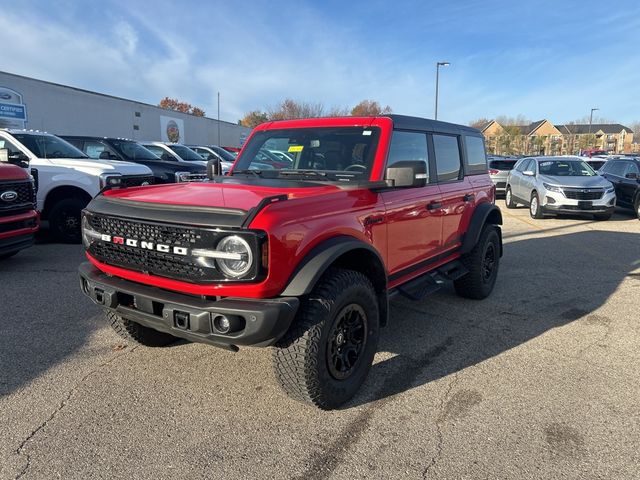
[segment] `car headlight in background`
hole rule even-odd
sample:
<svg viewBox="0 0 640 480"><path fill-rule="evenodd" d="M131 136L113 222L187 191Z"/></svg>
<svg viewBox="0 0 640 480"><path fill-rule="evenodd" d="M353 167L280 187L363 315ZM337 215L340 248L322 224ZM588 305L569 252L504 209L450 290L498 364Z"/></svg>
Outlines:
<svg viewBox="0 0 640 480"><path fill-rule="evenodd" d="M182 182L189 182L190 180L190 172L187 172L181 171L179 172L175 172L175 180L177 183Z"/></svg>
<svg viewBox="0 0 640 480"><path fill-rule="evenodd" d="M122 182L121 174L117 173L104 173L100 175L100 189L107 187L112 188L121 186Z"/></svg>
<svg viewBox="0 0 640 480"><path fill-rule="evenodd" d="M558 186L554 186L546 183L543 183L544 188L548 190L549 191L559 193L563 193L562 188Z"/></svg>
<svg viewBox="0 0 640 480"><path fill-rule="evenodd" d="M613 193L615 190L616 189L612 186L605 188L605 194Z"/></svg>

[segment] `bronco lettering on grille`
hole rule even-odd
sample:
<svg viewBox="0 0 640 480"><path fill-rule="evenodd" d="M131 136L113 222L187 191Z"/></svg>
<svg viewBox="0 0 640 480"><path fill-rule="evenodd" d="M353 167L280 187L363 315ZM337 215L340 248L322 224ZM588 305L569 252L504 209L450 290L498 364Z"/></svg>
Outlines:
<svg viewBox="0 0 640 480"><path fill-rule="evenodd" d="M136 239L130 239L119 236L114 236L106 234L101 234L101 239L102 241L120 245L125 245L131 247L153 250L164 253L171 253L184 256L188 255L188 249L184 247L173 246L169 245L145 241L140 241Z"/></svg>

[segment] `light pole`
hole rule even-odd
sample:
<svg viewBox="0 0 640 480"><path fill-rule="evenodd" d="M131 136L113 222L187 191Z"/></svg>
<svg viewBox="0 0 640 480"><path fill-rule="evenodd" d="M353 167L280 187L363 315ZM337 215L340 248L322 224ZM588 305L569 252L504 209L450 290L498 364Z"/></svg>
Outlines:
<svg viewBox="0 0 640 480"><path fill-rule="evenodd" d="M222 145L221 144L220 137L220 92L217 92L217 118L218 142L218 146Z"/></svg>
<svg viewBox="0 0 640 480"><path fill-rule="evenodd" d="M591 138L590 138L592 127L593 112L599 110L599 108L591 108L590 114L589 127L588 133L589 145L591 145Z"/></svg>
<svg viewBox="0 0 640 480"><path fill-rule="evenodd" d="M438 103L439 81L439 68L442 66L449 66L450 64L449 62L443 61L441 62L437 62L436 65L436 76L435 97L435 118L437 121L438 115Z"/></svg>

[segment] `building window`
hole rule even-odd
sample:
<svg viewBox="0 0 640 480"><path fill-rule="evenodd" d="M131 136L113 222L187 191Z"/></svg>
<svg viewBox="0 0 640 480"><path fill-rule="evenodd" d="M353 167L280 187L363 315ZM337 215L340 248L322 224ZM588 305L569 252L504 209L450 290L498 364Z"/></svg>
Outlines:
<svg viewBox="0 0 640 480"><path fill-rule="evenodd" d="M139 130L139 125L133 125L133 130Z"/></svg>
<svg viewBox="0 0 640 480"><path fill-rule="evenodd" d="M141 117L141 112L136 111L135 114L134 112L135 117Z"/></svg>

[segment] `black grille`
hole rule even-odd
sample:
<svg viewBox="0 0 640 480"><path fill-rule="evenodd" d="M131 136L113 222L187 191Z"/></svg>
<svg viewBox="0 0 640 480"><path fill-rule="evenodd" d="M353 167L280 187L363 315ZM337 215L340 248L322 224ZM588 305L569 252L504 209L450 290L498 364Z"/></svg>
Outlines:
<svg viewBox="0 0 640 480"><path fill-rule="evenodd" d="M6 215L18 213L18 211L24 211L33 209L35 205L35 191L32 182L28 180L17 182L0 182L0 215ZM9 200L3 199L2 196L8 192L14 192L17 194L16 198Z"/></svg>
<svg viewBox="0 0 640 480"><path fill-rule="evenodd" d="M190 253L195 248L214 249L221 237L231 233L217 229L139 221L97 214L89 214L88 219L92 228L102 234L125 239L123 244L99 240L94 241L88 249L89 253L100 262L128 269L193 283L219 282L226 280L217 268L214 260L195 259ZM189 255L160 252L155 249L156 244L168 245L173 252L173 247L182 247L188 249ZM259 238L253 235L243 236L256 252L258 250ZM241 280L246 281L254 280L260 271L256 261L255 269ZM126 245L126 239L137 240L139 246ZM142 242L153 243L154 249L142 248Z"/></svg>
<svg viewBox="0 0 640 480"><path fill-rule="evenodd" d="M129 187L140 186L144 183L150 185L154 183L154 177L151 175L129 175L127 176L122 176L121 180L123 187Z"/></svg>
<svg viewBox="0 0 640 480"><path fill-rule="evenodd" d="M5 223L0 223L0 233L4 233L18 230L28 228L34 228L37 224L35 219L31 218L31 219Z"/></svg>
<svg viewBox="0 0 640 480"><path fill-rule="evenodd" d="M574 190L564 189L564 194L566 198L576 200L598 200L602 198L604 191L602 190L589 190L585 191L581 190Z"/></svg>

